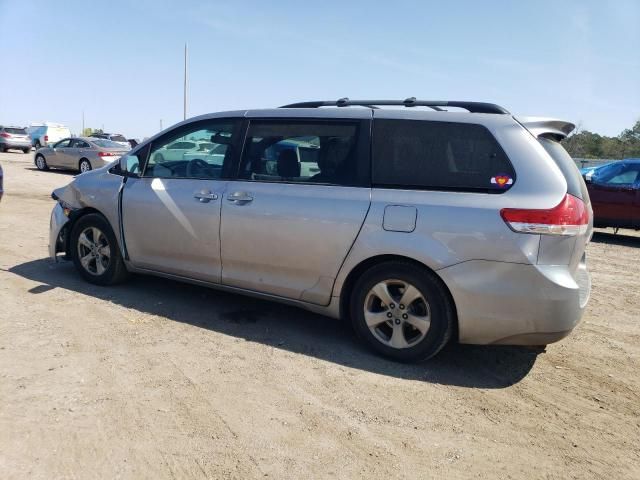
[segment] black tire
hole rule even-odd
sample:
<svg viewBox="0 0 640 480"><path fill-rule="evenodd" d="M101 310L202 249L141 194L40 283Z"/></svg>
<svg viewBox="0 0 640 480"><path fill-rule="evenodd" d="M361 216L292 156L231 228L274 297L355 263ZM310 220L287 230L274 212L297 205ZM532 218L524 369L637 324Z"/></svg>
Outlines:
<svg viewBox="0 0 640 480"><path fill-rule="evenodd" d="M441 280L432 272L421 266L406 261L391 261L376 265L367 270L355 283L350 300L350 317L357 335L373 350L389 358L402 362L414 362L426 360L436 355L448 342L452 335L456 319L455 310L447 290ZM418 303L405 306L395 305L396 309L392 314L393 318L388 319L389 324L381 323L381 328L393 331L393 324L403 322L399 327L404 332L415 333L416 339L415 343L408 342L406 348L398 348L385 344L377 336L384 336L384 331L375 329L375 333L368 327L365 318L365 310L370 293L377 284L390 280L404 282L413 286L419 291L424 301L417 299ZM420 332L400 319L401 314L408 313L410 308L426 308L429 313L430 323L423 338L420 339ZM388 316L392 309L383 304L381 312ZM408 310L396 310L402 307Z"/></svg>
<svg viewBox="0 0 640 480"><path fill-rule="evenodd" d="M36 141L34 146L36 150L40 148L41 148L41 143L38 141Z"/></svg>
<svg viewBox="0 0 640 480"><path fill-rule="evenodd" d="M38 170L44 171L49 169L45 157L41 154L36 154L34 161L35 164ZM41 162L39 162L39 159L41 159Z"/></svg>
<svg viewBox="0 0 640 480"><path fill-rule="evenodd" d="M88 160L84 158L80 160L78 166L78 170L82 173L93 170L92 169L92 166L89 160ZM83 164L87 165L87 167L83 172Z"/></svg>
<svg viewBox="0 0 640 480"><path fill-rule="evenodd" d="M7 151L6 147L4 146L6 145L0 145L0 153L3 153Z"/></svg>
<svg viewBox="0 0 640 480"><path fill-rule="evenodd" d="M25 148L24 150L23 148L23 153L28 154L30 153L31 149L29 148Z"/></svg>
<svg viewBox="0 0 640 480"><path fill-rule="evenodd" d="M84 279L91 283L104 286L111 285L122 282L128 277L128 273L124 264L115 235L108 221L101 214L87 214L76 221L71 232L70 243L70 252L75 266ZM99 274L97 270L97 260L90 261L89 269L92 265L95 271L92 274L82 263L78 244L80 243L80 235L93 228L98 229L104 236L109 247L109 260L107 264L102 263L104 271ZM97 243L97 239L92 239ZM99 238L104 239L101 235Z"/></svg>

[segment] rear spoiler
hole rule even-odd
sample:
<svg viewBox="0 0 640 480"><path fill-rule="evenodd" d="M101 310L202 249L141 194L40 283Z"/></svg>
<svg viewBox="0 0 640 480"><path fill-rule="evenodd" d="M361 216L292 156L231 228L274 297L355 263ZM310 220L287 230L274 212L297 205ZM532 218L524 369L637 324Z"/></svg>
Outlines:
<svg viewBox="0 0 640 480"><path fill-rule="evenodd" d="M532 133L536 137L544 136L551 137L557 140L561 140L567 137L575 128L575 124L565 121L551 118L537 117L514 117L517 121Z"/></svg>

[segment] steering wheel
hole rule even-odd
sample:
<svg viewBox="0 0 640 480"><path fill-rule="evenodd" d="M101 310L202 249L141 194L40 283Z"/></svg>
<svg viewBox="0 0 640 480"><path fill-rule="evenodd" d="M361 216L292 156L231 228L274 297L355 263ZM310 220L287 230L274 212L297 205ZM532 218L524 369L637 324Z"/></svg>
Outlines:
<svg viewBox="0 0 640 480"><path fill-rule="evenodd" d="M210 169L210 165L205 161L201 159L198 158L190 160L187 164L186 171L186 177L198 177L205 173Z"/></svg>

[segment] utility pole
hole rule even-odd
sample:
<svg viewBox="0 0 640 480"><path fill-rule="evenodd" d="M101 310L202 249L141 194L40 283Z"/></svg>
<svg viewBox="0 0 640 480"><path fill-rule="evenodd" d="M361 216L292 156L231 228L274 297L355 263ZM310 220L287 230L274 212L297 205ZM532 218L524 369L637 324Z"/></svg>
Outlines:
<svg viewBox="0 0 640 480"><path fill-rule="evenodd" d="M188 64L188 53L187 44L185 41L184 56L184 85L183 108L183 119L186 120L187 112L187 98L188 76L187 66Z"/></svg>
<svg viewBox="0 0 640 480"><path fill-rule="evenodd" d="M81 136L85 135L84 134L85 128L85 117L84 110L82 110L82 127Z"/></svg>

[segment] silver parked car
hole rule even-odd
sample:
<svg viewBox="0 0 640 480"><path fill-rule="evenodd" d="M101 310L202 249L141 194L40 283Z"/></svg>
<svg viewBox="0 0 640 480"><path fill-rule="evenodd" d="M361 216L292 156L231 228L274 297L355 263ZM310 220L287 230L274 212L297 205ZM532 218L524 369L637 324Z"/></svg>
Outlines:
<svg viewBox="0 0 640 480"><path fill-rule="evenodd" d="M592 211L583 178L559 141L575 128L571 123L550 119L516 118L497 105L474 102L417 101L413 98L402 101L361 101L307 102L276 109L216 113L189 119L145 141L115 163L81 176L52 194L57 203L51 217L50 254L64 253L87 281L104 286L120 281L130 272L152 274L284 302L334 317L348 318L363 341L379 353L404 362L432 358L449 340L478 344L543 345L563 338L578 324L590 294L590 281L585 262L585 248L592 231ZM316 164L302 168L298 145L314 145L303 160ZM178 142L181 156L164 156ZM400 107L380 109L376 105Z"/></svg>
<svg viewBox="0 0 640 480"><path fill-rule="evenodd" d="M50 168L55 168L77 170L84 172L101 167L118 159L123 155L127 153L128 149L123 147L119 144L109 140L86 137L79 137L75 138L64 138L51 146L38 149L35 155L34 162L38 170L46 170Z"/></svg>
<svg viewBox="0 0 640 480"><path fill-rule="evenodd" d="M12 149L22 150L25 153L30 153L31 149L31 141L25 128L19 127L0 126L0 153Z"/></svg>

